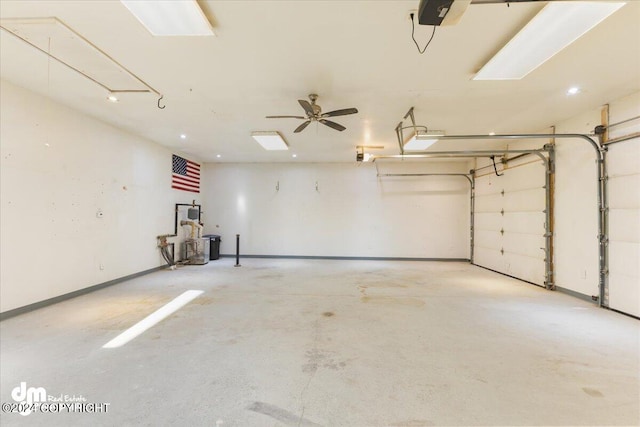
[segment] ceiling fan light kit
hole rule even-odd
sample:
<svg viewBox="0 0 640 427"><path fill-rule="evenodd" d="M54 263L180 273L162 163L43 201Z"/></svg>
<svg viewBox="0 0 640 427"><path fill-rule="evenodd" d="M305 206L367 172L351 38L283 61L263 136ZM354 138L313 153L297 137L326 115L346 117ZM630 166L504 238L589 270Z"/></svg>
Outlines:
<svg viewBox="0 0 640 427"><path fill-rule="evenodd" d="M322 109L316 102L318 95L316 94L310 94L309 96L310 102L306 100L298 100L300 106L304 109L306 116L281 115L279 116L266 116L266 118L292 118L306 120L294 130L294 133L300 133L313 121L321 123L329 127L339 131L343 131L347 128L339 124L325 118L330 117L334 117L359 113L356 108L349 108L331 111L326 113L322 113Z"/></svg>

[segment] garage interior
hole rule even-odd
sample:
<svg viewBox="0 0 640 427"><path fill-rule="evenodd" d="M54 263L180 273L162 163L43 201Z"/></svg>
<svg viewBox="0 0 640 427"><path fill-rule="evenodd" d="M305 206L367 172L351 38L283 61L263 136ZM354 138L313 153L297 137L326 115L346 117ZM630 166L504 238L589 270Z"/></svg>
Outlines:
<svg viewBox="0 0 640 427"><path fill-rule="evenodd" d="M0 389L3 425L428 426L439 425L640 425L640 2L452 0L378 1L4 1L0 2L0 203ZM198 33L184 33L184 23L160 35L170 24L158 18L188 10L201 26ZM144 22L146 5L154 22Z"/></svg>

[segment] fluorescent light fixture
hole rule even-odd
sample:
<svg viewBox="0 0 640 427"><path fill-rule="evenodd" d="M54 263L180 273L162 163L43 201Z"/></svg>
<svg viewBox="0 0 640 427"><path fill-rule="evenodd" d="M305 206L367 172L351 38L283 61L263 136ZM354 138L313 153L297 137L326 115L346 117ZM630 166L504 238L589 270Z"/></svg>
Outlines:
<svg viewBox="0 0 640 427"><path fill-rule="evenodd" d="M187 138L186 134L182 134L181 133L180 138L184 140L185 139Z"/></svg>
<svg viewBox="0 0 640 427"><path fill-rule="evenodd" d="M180 295L173 300L140 321L104 345L103 348L115 348L120 347L138 336L158 323L178 310L203 293L201 290L189 290Z"/></svg>
<svg viewBox="0 0 640 427"><path fill-rule="evenodd" d="M210 36L214 35L211 25L196 0L120 0L124 5L146 28L153 36Z"/></svg>
<svg viewBox="0 0 640 427"><path fill-rule="evenodd" d="M288 150L288 146L282 137L278 132L274 131L255 131L257 132L252 132L251 136L266 150Z"/></svg>
<svg viewBox="0 0 640 427"><path fill-rule="evenodd" d="M444 135L444 132L440 131L433 131L425 132L419 131L415 134L404 144L403 149L406 151L421 151L425 150L436 142L438 141L438 137Z"/></svg>
<svg viewBox="0 0 640 427"><path fill-rule="evenodd" d="M624 1L556 1L550 2L475 75L474 80L514 80L521 79L593 28L624 5Z"/></svg>

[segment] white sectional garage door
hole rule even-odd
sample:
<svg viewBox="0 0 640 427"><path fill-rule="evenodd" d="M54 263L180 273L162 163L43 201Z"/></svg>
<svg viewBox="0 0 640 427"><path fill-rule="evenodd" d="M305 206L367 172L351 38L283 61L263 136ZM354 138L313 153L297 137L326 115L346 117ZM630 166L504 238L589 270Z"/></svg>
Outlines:
<svg viewBox="0 0 640 427"><path fill-rule="evenodd" d="M640 316L640 180L640 139L636 139L611 145L607 154L608 182L609 228L609 307L636 316Z"/></svg>
<svg viewBox="0 0 640 427"><path fill-rule="evenodd" d="M545 277L544 249L545 245L545 168L541 161L532 162L532 157L526 157L527 163L511 167L501 172L503 176L488 174L477 178L475 190L475 215L474 264L485 267L544 287Z"/></svg>

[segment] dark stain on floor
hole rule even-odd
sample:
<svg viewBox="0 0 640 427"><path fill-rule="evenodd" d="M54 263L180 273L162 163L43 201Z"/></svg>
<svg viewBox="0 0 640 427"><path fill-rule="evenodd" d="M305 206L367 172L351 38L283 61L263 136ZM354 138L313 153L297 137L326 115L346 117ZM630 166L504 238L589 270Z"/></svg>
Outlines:
<svg viewBox="0 0 640 427"><path fill-rule="evenodd" d="M603 393L598 390L593 388L586 387L583 387L582 390L587 394L592 397L603 397Z"/></svg>

